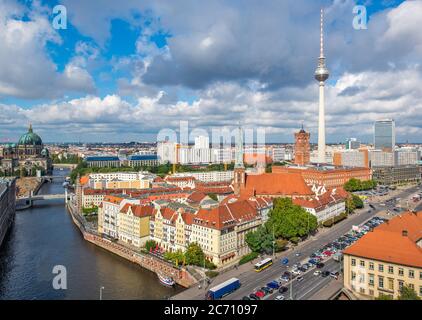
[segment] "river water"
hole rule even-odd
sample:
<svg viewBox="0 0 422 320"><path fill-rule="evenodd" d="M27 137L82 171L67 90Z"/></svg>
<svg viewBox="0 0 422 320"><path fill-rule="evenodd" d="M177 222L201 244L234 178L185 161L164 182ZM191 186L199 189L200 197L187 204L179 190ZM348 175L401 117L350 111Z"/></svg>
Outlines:
<svg viewBox="0 0 422 320"><path fill-rule="evenodd" d="M66 211L63 200L37 201L32 209L17 212L14 224L0 249L0 299L100 299L100 288L104 287L102 294L102 299L163 299L180 292L181 288L168 288L161 285L155 274L144 269L137 265L104 250L84 240L79 230L73 223L70 216ZM57 290L53 288L53 280L55 276L52 269L58 265L66 267L67 290ZM62 181L58 180L52 183L45 183L38 194L54 194L63 193ZM55 170L54 175L68 175L69 171L65 170L61 171Z"/></svg>

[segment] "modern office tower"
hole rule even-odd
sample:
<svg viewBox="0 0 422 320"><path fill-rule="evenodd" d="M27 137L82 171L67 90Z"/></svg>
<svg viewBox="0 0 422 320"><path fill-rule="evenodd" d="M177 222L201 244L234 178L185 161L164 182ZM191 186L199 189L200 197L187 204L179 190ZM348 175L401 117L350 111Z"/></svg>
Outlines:
<svg viewBox="0 0 422 320"><path fill-rule="evenodd" d="M375 122L374 127L374 148L380 150L393 151L395 146L395 124L394 120L390 119L386 119L384 120L379 120Z"/></svg>

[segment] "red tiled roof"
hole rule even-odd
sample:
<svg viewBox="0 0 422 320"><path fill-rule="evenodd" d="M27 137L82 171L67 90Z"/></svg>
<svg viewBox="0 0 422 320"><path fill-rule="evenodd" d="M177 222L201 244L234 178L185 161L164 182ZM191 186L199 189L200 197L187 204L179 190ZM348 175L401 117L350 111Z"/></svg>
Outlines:
<svg viewBox="0 0 422 320"><path fill-rule="evenodd" d="M207 227L216 229L221 230L228 227L236 225L236 223L253 220L253 219L257 218L257 211L255 205L251 201L247 200L240 200L233 203L224 204L216 208L210 209L200 209L194 217L193 223Z"/></svg>
<svg viewBox="0 0 422 320"><path fill-rule="evenodd" d="M244 195L252 195L285 196L311 196L313 193L300 174L288 173L264 173L266 174L254 175L246 175L246 188L240 192Z"/></svg>
<svg viewBox="0 0 422 320"><path fill-rule="evenodd" d="M361 257L398 264L422 268L422 248L416 243L422 239L422 211L416 214L409 212L391 219L388 223L384 223L365 235L354 244L345 250L344 254ZM403 230L407 231L407 235L403 235Z"/></svg>
<svg viewBox="0 0 422 320"><path fill-rule="evenodd" d="M336 189L331 189L326 191L323 195L309 199L303 199L299 198L293 199L293 203L302 207L315 209L316 211L320 211L325 209L326 207L337 203L344 202L348 196L347 193L345 196L342 192L338 193Z"/></svg>
<svg viewBox="0 0 422 320"><path fill-rule="evenodd" d="M103 202L108 202L116 204L120 204L123 200L123 198L118 197L110 195L106 195L104 198Z"/></svg>
<svg viewBox="0 0 422 320"><path fill-rule="evenodd" d="M154 208L151 206L144 206L132 204L125 204L123 208L122 207L121 212L126 214L130 208L134 216L141 217L152 216L154 211Z"/></svg>
<svg viewBox="0 0 422 320"><path fill-rule="evenodd" d="M200 203L207 195L201 192L193 192L187 199L188 202L193 203Z"/></svg>

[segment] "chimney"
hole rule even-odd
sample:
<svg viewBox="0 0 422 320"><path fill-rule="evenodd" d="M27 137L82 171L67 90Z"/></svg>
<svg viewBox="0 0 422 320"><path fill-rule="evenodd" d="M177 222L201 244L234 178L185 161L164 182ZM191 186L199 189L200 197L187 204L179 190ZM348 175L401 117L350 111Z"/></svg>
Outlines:
<svg viewBox="0 0 422 320"><path fill-rule="evenodd" d="M408 235L408 231L407 230L403 230L402 232L402 236L405 237L409 236Z"/></svg>

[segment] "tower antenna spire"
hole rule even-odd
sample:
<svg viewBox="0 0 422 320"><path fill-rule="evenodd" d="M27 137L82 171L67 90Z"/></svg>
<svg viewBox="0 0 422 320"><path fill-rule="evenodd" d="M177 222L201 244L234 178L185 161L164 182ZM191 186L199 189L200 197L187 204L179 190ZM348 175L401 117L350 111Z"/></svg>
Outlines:
<svg viewBox="0 0 422 320"><path fill-rule="evenodd" d="M321 8L320 21L320 58L324 58L324 10L325 9Z"/></svg>

